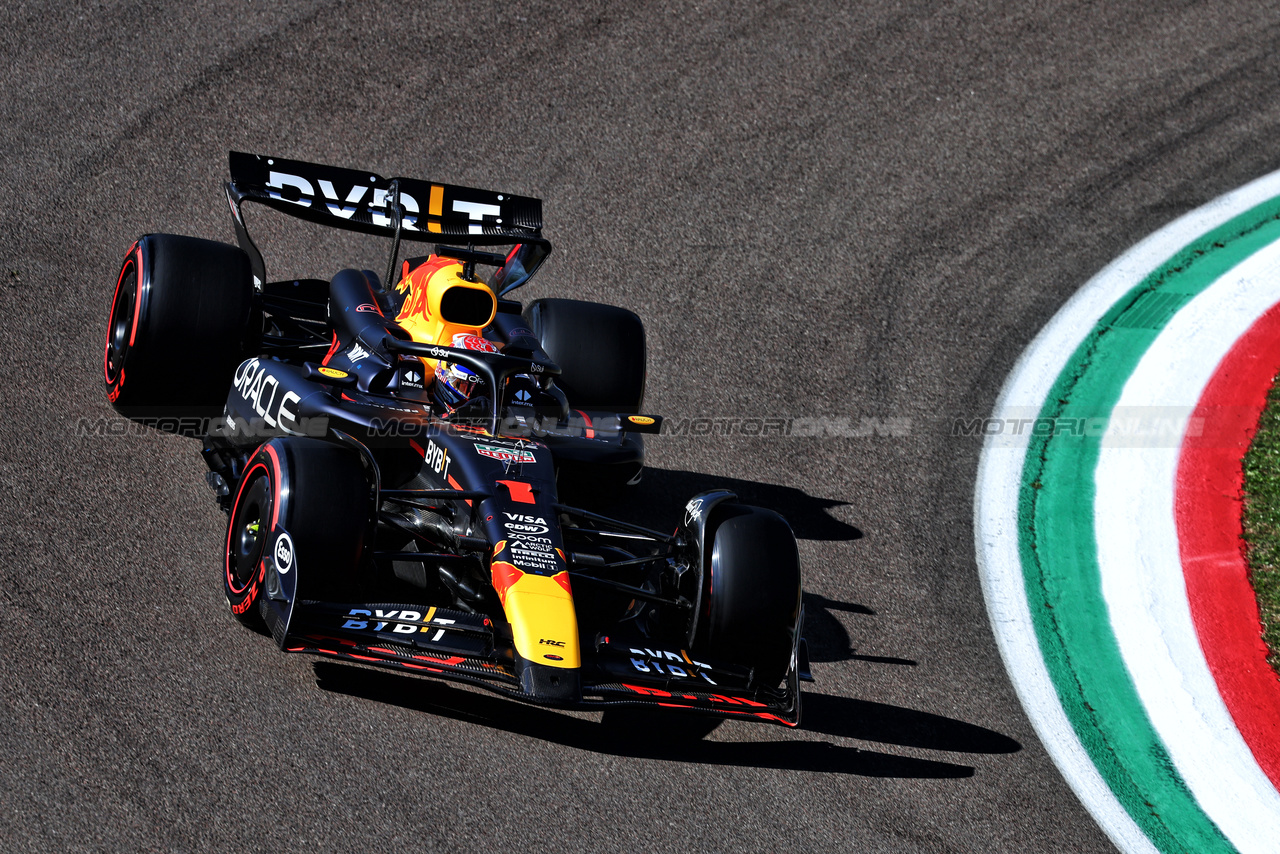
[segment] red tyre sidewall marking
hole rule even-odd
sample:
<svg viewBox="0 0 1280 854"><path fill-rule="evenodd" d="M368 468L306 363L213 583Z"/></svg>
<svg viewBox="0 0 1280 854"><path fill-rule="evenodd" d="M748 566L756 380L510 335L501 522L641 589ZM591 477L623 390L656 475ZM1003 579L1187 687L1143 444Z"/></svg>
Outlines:
<svg viewBox="0 0 1280 854"><path fill-rule="evenodd" d="M118 378L113 378L110 372L110 367L108 357L112 335L112 321L114 317L120 290L129 267L130 260L132 260L135 268L138 282L135 297L133 324L130 331L130 347L135 339L142 285L141 264L141 254L136 242L130 248L125 257L109 311L109 315L106 345L104 347L104 377L107 385L123 384L124 373L122 369Z"/></svg>
<svg viewBox="0 0 1280 854"><path fill-rule="evenodd" d="M1203 425L1199 435L1186 435L1180 453L1175 490L1175 514L1179 547L1191 613L1201 647L1224 702L1246 744L1273 785L1280 789L1280 682L1266 660L1267 648L1261 637L1259 609L1249 580L1242 539L1242 459L1256 430L1270 384L1280 366L1280 307L1278 303L1261 316L1226 354L1202 392L1191 423Z"/></svg>
<svg viewBox="0 0 1280 854"><path fill-rule="evenodd" d="M261 469L265 472L267 468L263 462L258 461L247 471L242 479L232 511L224 552L224 567L228 588L237 595L243 593L253 581L252 577L242 587L237 587L231 565L231 549L233 537L235 532L234 521L239 510L242 497L255 472Z"/></svg>
<svg viewBox="0 0 1280 854"><path fill-rule="evenodd" d="M281 503L281 490L282 484L280 460L273 445L267 444L264 449L270 458L273 471L273 505L272 528L276 528L278 523Z"/></svg>
<svg viewBox="0 0 1280 854"><path fill-rule="evenodd" d="M140 314L140 306L144 296L144 283L142 251L140 245L135 242L137 285L135 299L133 323L131 328L129 346L134 347Z"/></svg>
<svg viewBox="0 0 1280 854"><path fill-rule="evenodd" d="M244 492L254 473L260 468L266 470L266 463L259 458L248 470L242 478L233 507L224 550L224 568L228 588L237 595L242 593L254 583L253 576L244 586L236 587L230 564L230 551L234 530L232 526ZM264 449L271 462L273 495L272 496L272 516L271 529L275 529L279 518L280 498L280 468L279 459L274 448L268 444ZM264 551L263 566L265 566L266 553ZM259 580L263 572L259 571Z"/></svg>

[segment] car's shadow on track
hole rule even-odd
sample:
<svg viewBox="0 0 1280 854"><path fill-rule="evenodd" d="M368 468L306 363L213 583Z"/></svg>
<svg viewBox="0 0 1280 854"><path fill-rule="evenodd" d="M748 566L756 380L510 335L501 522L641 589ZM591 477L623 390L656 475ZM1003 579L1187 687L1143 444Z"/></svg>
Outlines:
<svg viewBox="0 0 1280 854"><path fill-rule="evenodd" d="M610 515L663 531L673 530L680 520L685 501L701 492L718 489L734 492L742 502L772 509L786 518L798 539L829 542L858 540L864 536L861 530L832 516L830 510L848 505L840 500L811 496L797 488L689 471L646 467L641 483L609 501L602 496L583 496L583 503ZM848 633L832 611L874 616L875 612L863 605L838 601L811 593L804 593L805 620L804 635L808 639L810 660L816 662L859 660L882 664L916 665L912 660L856 654Z"/></svg>
<svg viewBox="0 0 1280 854"><path fill-rule="evenodd" d="M319 687L332 692L397 706L419 713L451 718L584 750L626 757L732 766L814 771L874 777L919 778L966 778L974 775L973 766L885 753L795 737L771 741L735 742L705 741L674 737L663 727L661 715L653 716L654 727L619 731L592 720L407 676L327 661L313 664ZM1017 752L1022 746L1004 735L970 724L915 710L806 692L803 725L795 734L828 735L906 747L955 752L993 754Z"/></svg>
<svg viewBox="0 0 1280 854"><path fill-rule="evenodd" d="M992 730L937 715L889 705L815 693L804 693L803 726L773 740L741 742L702 740L685 733L707 720L658 714L630 719L631 726L611 726L556 710L527 705L496 696L393 673L329 661L314 662L318 686L327 691L401 707L418 713L450 718L567 746L615 756L716 765L814 771L874 777L951 779L973 777L974 766L833 744L822 735L907 748L970 754L1005 754L1021 750L1019 742ZM786 518L799 540L833 541L860 540L863 532L828 513L847 502L811 496L798 489L688 471L646 468L643 482L609 502L595 496L565 500L657 530L672 530L679 523L685 500L711 488L734 491L742 502L773 509ZM912 660L857 654L847 631L833 612L875 616L867 606L804 593L805 627L812 662L859 660L880 664L914 666Z"/></svg>
<svg viewBox="0 0 1280 854"><path fill-rule="evenodd" d="M742 503L755 505L776 511L789 522L798 540L843 541L860 539L864 534L859 529L832 516L828 511L849 504L839 500L811 496L800 489L740 479L714 476L699 472L646 467L641 482L612 500L605 496L583 496L583 504L600 512L660 530L672 530L682 517L685 503L696 494L710 490L728 490L734 492Z"/></svg>
<svg viewBox="0 0 1280 854"><path fill-rule="evenodd" d="M804 616L803 637L807 640L810 662L835 662L853 660L882 664L916 666L917 662L907 659L893 657L858 654L852 646L848 632L841 622L832 612L839 611L853 614L875 616L875 611L863 605L838 601L814 593L804 592L803 597Z"/></svg>

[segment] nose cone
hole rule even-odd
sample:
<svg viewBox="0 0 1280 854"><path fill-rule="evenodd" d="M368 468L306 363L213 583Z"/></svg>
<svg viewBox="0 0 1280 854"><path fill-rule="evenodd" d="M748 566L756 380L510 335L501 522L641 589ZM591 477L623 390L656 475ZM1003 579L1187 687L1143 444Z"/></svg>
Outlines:
<svg viewBox="0 0 1280 854"><path fill-rule="evenodd" d="M507 618L512 628L514 644L519 655L528 661L556 669L576 669L582 665L575 608L567 572L562 571L550 577L522 571L509 561L495 560L492 565L493 583L502 601ZM512 547L509 541L501 544L500 556L506 555Z"/></svg>

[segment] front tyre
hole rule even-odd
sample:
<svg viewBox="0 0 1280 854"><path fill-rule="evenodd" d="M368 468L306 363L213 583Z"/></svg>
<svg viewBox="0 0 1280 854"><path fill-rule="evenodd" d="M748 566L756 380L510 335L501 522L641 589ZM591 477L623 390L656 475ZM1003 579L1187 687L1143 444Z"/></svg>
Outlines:
<svg viewBox="0 0 1280 854"><path fill-rule="evenodd" d="M317 439L288 437L274 439L264 444L250 460L239 483L230 515L224 551L223 588L231 612L241 623L258 630L265 629L266 591L283 589L278 572L293 572L291 601L306 599L336 601L344 598L360 584L362 560L373 529L373 492L359 454L348 447ZM277 553L283 536L289 544L282 561Z"/></svg>
<svg viewBox="0 0 1280 854"><path fill-rule="evenodd" d="M720 521L714 532L709 560L704 573L704 611L699 629L699 649L709 658L752 666L755 686L775 688L789 671L801 610L801 580L797 544L789 523L774 511L742 505L722 505L716 510Z"/></svg>
<svg viewBox="0 0 1280 854"><path fill-rule="evenodd" d="M224 554L224 595L234 617L244 625L258 631L265 631L265 626L258 606L258 598L263 588L268 563L264 558L278 496L279 477L278 466L260 452L254 458L243 477L231 511Z"/></svg>

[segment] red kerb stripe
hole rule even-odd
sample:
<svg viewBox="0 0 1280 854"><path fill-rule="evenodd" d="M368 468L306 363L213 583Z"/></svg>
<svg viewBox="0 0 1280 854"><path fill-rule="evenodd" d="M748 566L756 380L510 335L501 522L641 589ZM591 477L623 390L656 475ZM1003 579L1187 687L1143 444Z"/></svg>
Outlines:
<svg viewBox="0 0 1280 854"><path fill-rule="evenodd" d="M1280 367L1280 303L1257 320L1224 357L1202 393L1180 451L1175 497L1175 512L1180 552L1192 616L1201 646L1222 697L1238 729L1263 771L1280 789L1280 682L1266 661L1267 649L1261 638L1259 613L1244 559L1241 522L1243 477L1241 461L1255 432L1272 379Z"/></svg>

